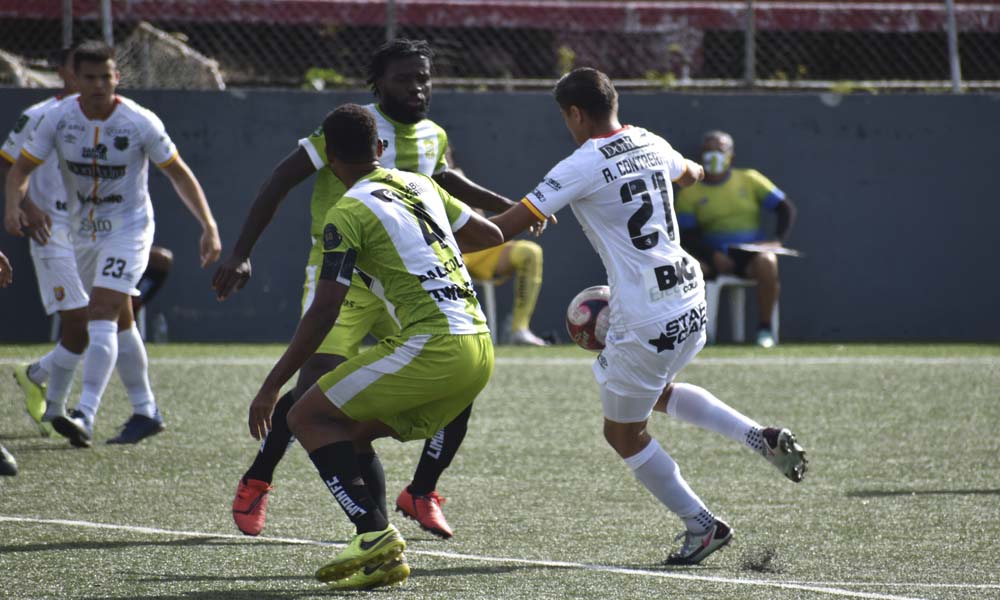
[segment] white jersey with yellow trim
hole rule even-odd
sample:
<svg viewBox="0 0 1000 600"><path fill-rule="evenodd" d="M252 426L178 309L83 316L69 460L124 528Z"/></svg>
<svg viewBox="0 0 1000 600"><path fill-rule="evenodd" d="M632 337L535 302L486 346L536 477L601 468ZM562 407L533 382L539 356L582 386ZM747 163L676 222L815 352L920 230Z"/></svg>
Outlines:
<svg viewBox="0 0 1000 600"><path fill-rule="evenodd" d="M153 213L148 190L148 165L149 159L162 168L177 159L177 150L167 134L161 121L155 114L127 98L116 96L115 108L106 120L90 120L83 114L78 98L68 99L51 108L31 134L20 152L29 159L41 163L53 155L58 155L67 172L67 190L73 216L80 218L74 230L81 240L95 240L146 231L153 223Z"/></svg>
<svg viewBox="0 0 1000 600"><path fill-rule="evenodd" d="M703 299L703 279L698 262L681 248L679 231L673 209L672 181L683 175L686 165L684 158L663 138L642 128L627 126L607 136L587 140L571 155L556 165L522 201L539 219L547 218L566 205L571 205L573 212L604 264L610 289L611 328L619 332L656 321L693 307Z"/></svg>
<svg viewBox="0 0 1000 600"><path fill-rule="evenodd" d="M31 173L28 193L31 200L51 217L54 226L69 223L69 213L63 176L60 170L58 158L52 157ZM73 96L61 98L54 96L30 106L21 114L0 148L0 157L11 163L15 162L30 134L38 125L49 110L64 100Z"/></svg>

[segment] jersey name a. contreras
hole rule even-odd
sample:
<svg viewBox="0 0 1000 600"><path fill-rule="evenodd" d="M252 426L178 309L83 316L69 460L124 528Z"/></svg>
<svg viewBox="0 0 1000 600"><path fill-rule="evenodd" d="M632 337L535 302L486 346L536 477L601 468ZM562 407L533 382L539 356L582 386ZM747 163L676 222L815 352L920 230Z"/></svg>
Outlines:
<svg viewBox="0 0 1000 600"><path fill-rule="evenodd" d="M681 248L679 231L673 209L672 182L685 172L685 160L662 138L640 127L625 127L608 136L587 140L571 155L556 165L522 202L540 218L546 218L568 204L606 268L610 290L611 327L619 331L659 320L692 307L703 298L702 277L698 263Z"/></svg>

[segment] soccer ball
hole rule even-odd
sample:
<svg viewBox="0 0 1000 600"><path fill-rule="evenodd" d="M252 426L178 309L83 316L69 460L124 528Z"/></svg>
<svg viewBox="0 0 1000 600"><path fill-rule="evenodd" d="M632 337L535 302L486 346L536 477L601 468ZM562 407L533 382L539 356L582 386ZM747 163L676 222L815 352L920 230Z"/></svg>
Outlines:
<svg viewBox="0 0 1000 600"><path fill-rule="evenodd" d="M566 317L566 326L571 339L582 348L595 351L603 349L609 325L610 311L609 305L610 291L606 285L588 287L576 295L569 304Z"/></svg>

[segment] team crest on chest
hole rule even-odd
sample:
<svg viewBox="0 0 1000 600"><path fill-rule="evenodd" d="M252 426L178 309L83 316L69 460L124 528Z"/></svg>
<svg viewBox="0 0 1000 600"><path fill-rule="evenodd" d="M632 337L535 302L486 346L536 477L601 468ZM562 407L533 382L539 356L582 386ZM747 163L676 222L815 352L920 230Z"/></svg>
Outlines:
<svg viewBox="0 0 1000 600"><path fill-rule="evenodd" d="M129 138L126 136L118 136L114 138L114 146L117 150L121 151L125 151L129 146Z"/></svg>
<svg viewBox="0 0 1000 600"><path fill-rule="evenodd" d="M436 154L436 143L432 140L422 140L420 144L424 147L423 150L424 155L428 158L434 158Z"/></svg>

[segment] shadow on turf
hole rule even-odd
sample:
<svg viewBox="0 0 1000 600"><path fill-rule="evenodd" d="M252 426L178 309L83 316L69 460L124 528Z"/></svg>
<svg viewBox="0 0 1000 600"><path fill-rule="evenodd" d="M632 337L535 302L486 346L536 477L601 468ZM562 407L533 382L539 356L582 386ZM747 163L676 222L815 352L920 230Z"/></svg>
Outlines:
<svg viewBox="0 0 1000 600"><path fill-rule="evenodd" d="M229 539L207 536L202 538L191 538L163 541L148 540L99 542L95 541L81 542L60 542L48 544L41 543L37 544L13 545L0 546L0 554L23 552L40 552L74 550L111 550L138 547L177 547L210 545L214 546L245 545L242 540ZM268 544L285 545L300 545L291 542L275 541L268 540Z"/></svg>
<svg viewBox="0 0 1000 600"><path fill-rule="evenodd" d="M906 496L941 495L1000 495L1000 489L995 488L991 489L983 488L981 489L961 489L949 490L939 489L921 490L911 489L889 490L858 490L848 491L845 495L849 497L858 498L872 498Z"/></svg>

